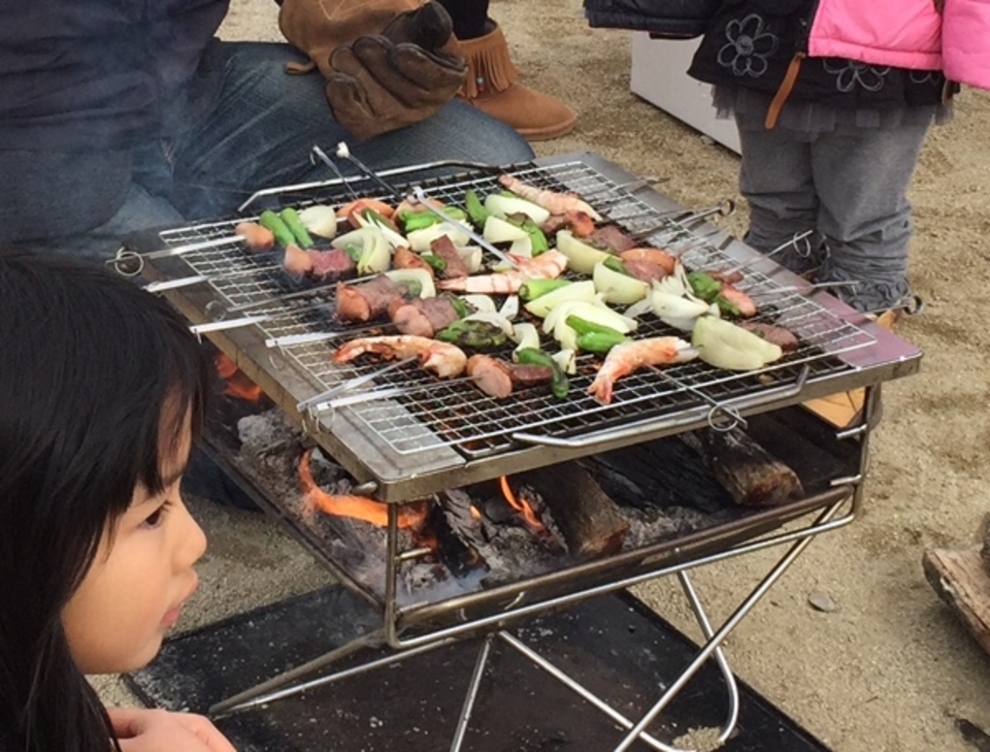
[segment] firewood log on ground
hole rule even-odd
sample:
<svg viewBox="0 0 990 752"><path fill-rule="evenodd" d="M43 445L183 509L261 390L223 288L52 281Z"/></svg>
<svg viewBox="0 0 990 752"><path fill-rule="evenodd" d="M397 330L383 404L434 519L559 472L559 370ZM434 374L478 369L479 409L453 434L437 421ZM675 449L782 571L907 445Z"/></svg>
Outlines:
<svg viewBox="0 0 990 752"><path fill-rule="evenodd" d="M937 549L925 552L922 562L927 580L941 599L954 610L981 646L990 654L990 513L985 517L978 536L979 542L969 548L961 550Z"/></svg>

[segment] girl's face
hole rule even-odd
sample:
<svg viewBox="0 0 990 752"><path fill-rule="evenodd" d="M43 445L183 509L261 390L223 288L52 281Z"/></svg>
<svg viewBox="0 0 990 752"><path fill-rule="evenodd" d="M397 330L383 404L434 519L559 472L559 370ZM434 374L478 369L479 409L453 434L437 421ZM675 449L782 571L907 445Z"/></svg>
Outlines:
<svg viewBox="0 0 990 752"><path fill-rule="evenodd" d="M188 421L175 456L165 458L163 467L164 491L154 496L141 484L135 489L130 507L117 522L115 529L104 534L92 566L63 611L62 620L73 658L83 673L111 673L132 671L150 662L159 651L165 632L178 621L183 605L196 589L199 580L192 566L206 551L206 539L202 530L189 514L179 494L179 484L192 447Z"/></svg>

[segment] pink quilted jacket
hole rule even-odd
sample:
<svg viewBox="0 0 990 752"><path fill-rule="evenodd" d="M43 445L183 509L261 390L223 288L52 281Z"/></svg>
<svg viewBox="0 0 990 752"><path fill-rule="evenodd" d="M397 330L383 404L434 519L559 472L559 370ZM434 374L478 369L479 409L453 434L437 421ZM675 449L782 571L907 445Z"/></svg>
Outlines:
<svg viewBox="0 0 990 752"><path fill-rule="evenodd" d="M840 57L872 64L922 70L942 69L950 80L990 90L990 0L944 0L944 11L940 13L933 0L821 0L811 27L808 46L809 55L815 57Z"/></svg>
<svg viewBox="0 0 990 752"><path fill-rule="evenodd" d="M949 79L984 89L990 89L990 0L946 0L944 14L942 38L943 52L943 71Z"/></svg>
<svg viewBox="0 0 990 752"><path fill-rule="evenodd" d="M931 0L821 0L812 25L809 41L809 55L815 57L841 57L871 64L913 69L930 70L941 68L941 36L942 18Z"/></svg>

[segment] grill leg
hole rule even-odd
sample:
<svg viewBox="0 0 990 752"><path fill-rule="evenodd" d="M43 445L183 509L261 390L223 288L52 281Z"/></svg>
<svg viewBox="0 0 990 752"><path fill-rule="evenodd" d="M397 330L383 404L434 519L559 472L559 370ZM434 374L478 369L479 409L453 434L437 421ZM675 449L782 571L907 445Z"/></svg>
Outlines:
<svg viewBox="0 0 990 752"><path fill-rule="evenodd" d="M207 713L212 717L228 715L304 692L308 690L399 662L407 658L426 653L450 644L452 639L441 640L397 654L391 653L381 658L329 675L283 689L276 689L362 649L382 644L384 630L378 630L358 638L321 656L240 693L211 707Z"/></svg>
<svg viewBox="0 0 990 752"><path fill-rule="evenodd" d="M473 711L479 686L484 674L493 641L495 634L489 634L483 641L476 662L462 709L449 752L460 752Z"/></svg>
<svg viewBox="0 0 990 752"><path fill-rule="evenodd" d="M725 622L708 640L694 659L657 702L632 729L613 752L626 752L641 736L643 732L668 705L698 671L732 631L768 591L804 550L811 541L813 537L805 537L794 544ZM833 507L824 512L819 521L826 522L836 513L837 508Z"/></svg>

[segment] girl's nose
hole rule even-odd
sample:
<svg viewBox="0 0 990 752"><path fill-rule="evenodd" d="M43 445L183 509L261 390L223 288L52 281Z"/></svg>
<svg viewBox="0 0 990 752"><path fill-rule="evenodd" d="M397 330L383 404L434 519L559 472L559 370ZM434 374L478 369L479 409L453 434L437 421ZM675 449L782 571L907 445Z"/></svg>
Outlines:
<svg viewBox="0 0 990 752"><path fill-rule="evenodd" d="M184 502L182 501L180 513L183 517L183 524L180 531L181 566L190 566L200 559L207 549L207 539L203 530L189 512Z"/></svg>

